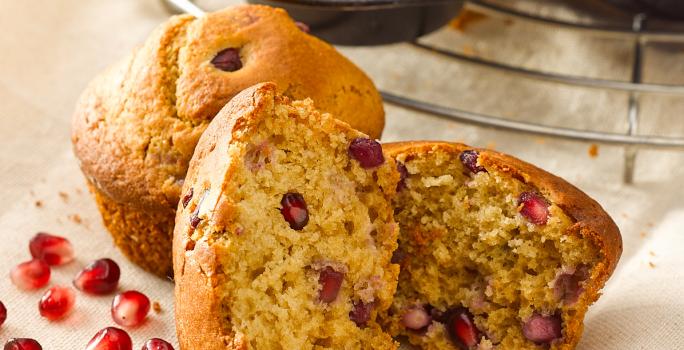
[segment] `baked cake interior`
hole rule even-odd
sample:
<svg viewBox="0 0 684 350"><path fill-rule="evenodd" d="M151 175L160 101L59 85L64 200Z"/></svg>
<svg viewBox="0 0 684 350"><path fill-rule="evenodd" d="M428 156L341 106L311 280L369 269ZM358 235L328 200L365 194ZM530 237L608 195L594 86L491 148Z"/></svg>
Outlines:
<svg viewBox="0 0 684 350"><path fill-rule="evenodd" d="M255 125L248 126L228 147L228 155L233 163L226 173L219 203L232 216L221 218L226 223L220 231L200 220L191 238L212 245L219 259L218 284L214 293L220 296L226 334L245 338L249 349L392 349L395 343L389 335L381 330L375 319L378 312L390 307L399 267L389 262L396 245L397 228L392 218L391 198L399 178L392 160L385 160L382 165L367 169L350 156L349 147L353 139L367 137L326 116L320 117L309 101L284 102L276 98L275 107ZM202 198L195 198L189 208L202 218L206 208L196 208ZM194 197L201 197L207 188L194 188Z"/></svg>
<svg viewBox="0 0 684 350"><path fill-rule="evenodd" d="M400 226L399 248L393 258L402 268L396 296L387 320L391 333L408 337L410 342L426 349L519 349L554 348L563 343L563 335L569 322L577 322L576 316L582 316L586 310L583 301L584 283L601 257L598 249L590 240L565 234L573 222L559 207L545 199L544 195L515 178L480 166L477 151L454 152L437 149L417 156L397 155L397 161L404 177L395 201L395 218Z"/></svg>

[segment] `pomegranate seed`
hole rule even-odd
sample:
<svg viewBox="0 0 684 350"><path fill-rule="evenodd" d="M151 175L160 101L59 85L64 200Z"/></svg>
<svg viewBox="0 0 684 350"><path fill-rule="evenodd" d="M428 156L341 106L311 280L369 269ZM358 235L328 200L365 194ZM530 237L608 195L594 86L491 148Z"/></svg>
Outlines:
<svg viewBox="0 0 684 350"><path fill-rule="evenodd" d="M74 258L74 252L71 243L65 238L45 233L37 233L30 241L29 246L31 254L34 258L43 260L50 265L62 265L71 262Z"/></svg>
<svg viewBox="0 0 684 350"><path fill-rule="evenodd" d="M368 321L370 320L371 313L375 306L375 303L373 302L366 304L362 302L359 302L354 304L352 309L349 314L349 318L356 323L357 326L362 328L366 326Z"/></svg>
<svg viewBox="0 0 684 350"><path fill-rule="evenodd" d="M358 161L363 169L367 169L376 167L384 163L384 157L380 143L374 140L366 138L357 138L351 141L348 151L350 156Z"/></svg>
<svg viewBox="0 0 684 350"><path fill-rule="evenodd" d="M523 192L519 197L519 205L523 205L520 211L521 214L534 224L539 225L544 225L547 223L549 214L548 205L545 199L536 193L534 192Z"/></svg>
<svg viewBox="0 0 684 350"><path fill-rule="evenodd" d="M75 293L72 288L67 287L55 286L47 290L39 302L39 310L41 315L49 320L53 321L61 319L68 315L73 308L75 303Z"/></svg>
<svg viewBox="0 0 684 350"><path fill-rule="evenodd" d="M113 327L108 327L101 330L91 339L86 348L86 350L132 350L132 341L129 335L124 330Z"/></svg>
<svg viewBox="0 0 684 350"><path fill-rule="evenodd" d="M400 175L400 179L397 185L397 193L405 188L406 188L406 179L407 179L409 175L408 171L406 167L403 163L399 162L397 162L397 171L398 171Z"/></svg>
<svg viewBox="0 0 684 350"><path fill-rule="evenodd" d="M460 154L459 158L461 162L469 171L473 173L486 172L486 170L484 167L477 165L479 154L476 150L466 150Z"/></svg>
<svg viewBox="0 0 684 350"><path fill-rule="evenodd" d="M142 350L174 350L173 346L169 343L161 339L157 338L153 338L149 340L143 345L143 346Z"/></svg>
<svg viewBox="0 0 684 350"><path fill-rule="evenodd" d="M1 301L0 304L0 327L6 321L7 317L7 310L3 303Z"/></svg>
<svg viewBox="0 0 684 350"><path fill-rule="evenodd" d="M478 345L480 337L479 332L473 321L473 316L464 308L458 308L449 312L449 315L447 319L447 328L452 341L457 346L461 349L466 350L471 349Z"/></svg>
<svg viewBox="0 0 684 350"><path fill-rule="evenodd" d="M408 257L408 255L405 251L400 248L397 248L393 253L392 257L390 262L394 264L398 264L403 266L404 263Z"/></svg>
<svg viewBox="0 0 684 350"><path fill-rule="evenodd" d="M308 224L309 218L306 202L301 194L294 192L284 194L281 200L281 213L292 229L297 230L301 230Z"/></svg>
<svg viewBox="0 0 684 350"><path fill-rule="evenodd" d="M117 288L120 276L120 270L118 265L111 259L106 258L94 261L83 269L76 277L73 282L76 288L86 293L99 295L112 293Z"/></svg>
<svg viewBox="0 0 684 350"><path fill-rule="evenodd" d="M143 323L149 313L150 307L150 301L147 296L137 291L126 291L116 296L112 302L111 311L113 320L119 325L128 327L137 326Z"/></svg>
<svg viewBox="0 0 684 350"><path fill-rule="evenodd" d="M310 27L306 24L302 22L297 21L295 24L300 30L306 33L310 33Z"/></svg>
<svg viewBox="0 0 684 350"><path fill-rule="evenodd" d="M582 282L589 278L589 268L585 265L581 265L572 272L565 272L558 275L554 282L554 294L558 301L564 301L564 305L572 305L576 303L584 289L582 286Z"/></svg>
<svg viewBox="0 0 684 350"><path fill-rule="evenodd" d="M49 282L51 273L49 265L43 260L34 259L30 261L22 263L13 268L10 273L10 278L15 285L21 289L27 290L36 289L43 287Z"/></svg>
<svg viewBox="0 0 684 350"><path fill-rule="evenodd" d="M421 306L415 306L407 309L402 318L402 322L405 327L414 330L420 330L429 325L432 320L431 317L425 309Z"/></svg>
<svg viewBox="0 0 684 350"><path fill-rule="evenodd" d="M231 72L238 70L242 68L242 64L239 52L239 50L235 48L228 48L221 51L212 59L211 63L217 68L224 71Z"/></svg>
<svg viewBox="0 0 684 350"><path fill-rule="evenodd" d="M557 315L544 316L536 313L525 322L522 329L524 336L531 341L540 344L548 344L562 336L561 318Z"/></svg>
<svg viewBox="0 0 684 350"><path fill-rule="evenodd" d="M319 293L319 300L325 303L331 303L336 299L338 294L344 277L343 273L335 271L332 267L328 266L320 272L319 279L319 284L321 285L321 289Z"/></svg>
<svg viewBox="0 0 684 350"><path fill-rule="evenodd" d="M185 209L191 200L192 200L194 192L193 188L190 188L188 192L188 193L185 194L182 200L183 209L184 207Z"/></svg>
<svg viewBox="0 0 684 350"><path fill-rule="evenodd" d="M8 341L4 346L4 350L42 350L42 347L36 340L28 338L13 338Z"/></svg>

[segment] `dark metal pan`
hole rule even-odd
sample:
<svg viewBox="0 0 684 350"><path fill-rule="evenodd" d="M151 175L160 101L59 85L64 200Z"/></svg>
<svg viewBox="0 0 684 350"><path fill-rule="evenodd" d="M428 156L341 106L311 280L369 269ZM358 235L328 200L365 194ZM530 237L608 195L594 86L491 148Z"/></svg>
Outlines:
<svg viewBox="0 0 684 350"><path fill-rule="evenodd" d="M684 0L604 0L634 13L638 12L642 12L659 17L678 20L684 20Z"/></svg>
<svg viewBox="0 0 684 350"><path fill-rule="evenodd" d="M313 34L331 43L341 45L378 45L412 40L429 33L445 25L458 14L465 0L283 0L248 0L248 2L262 4L284 8L295 19L308 25Z"/></svg>

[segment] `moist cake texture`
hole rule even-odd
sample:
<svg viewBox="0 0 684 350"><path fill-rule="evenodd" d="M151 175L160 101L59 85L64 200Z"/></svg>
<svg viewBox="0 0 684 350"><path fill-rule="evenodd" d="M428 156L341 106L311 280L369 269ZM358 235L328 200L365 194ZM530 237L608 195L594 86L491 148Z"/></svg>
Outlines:
<svg viewBox="0 0 684 350"><path fill-rule="evenodd" d="M394 198L395 217L400 226L399 247L392 259L402 267L393 305L382 320L391 334L408 338L409 342L425 350L445 349L573 349L581 335L584 315L589 305L598 298L600 290L617 263L622 245L618 229L610 218L597 203L563 180L519 160L493 151L477 150L464 145L439 142L409 142L384 145L385 150L396 159L402 177L398 195Z"/></svg>
<svg viewBox="0 0 684 350"><path fill-rule="evenodd" d="M191 163L177 215L174 242L174 264L176 280L176 317L181 349L396 349L397 344L376 322L377 314L390 306L396 285L398 265L390 263L398 233L391 204L400 177L393 159L384 157L380 144L345 124L315 110L310 100L292 102L276 93L276 85L267 83L246 90L230 102L217 116L201 139Z"/></svg>

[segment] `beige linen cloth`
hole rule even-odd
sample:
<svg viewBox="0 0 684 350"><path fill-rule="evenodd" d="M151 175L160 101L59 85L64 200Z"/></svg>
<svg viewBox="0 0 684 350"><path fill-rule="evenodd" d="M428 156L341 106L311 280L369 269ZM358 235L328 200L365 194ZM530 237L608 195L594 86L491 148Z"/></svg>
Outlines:
<svg viewBox="0 0 684 350"><path fill-rule="evenodd" d="M139 328L128 329L138 350L149 337L161 337L176 344L174 329L172 283L150 275L129 263L115 248L105 230L70 149L69 124L76 97L94 75L141 42L167 15L157 0L37 1L0 0L0 199L0 298L10 310L8 320L0 329L0 345L12 337L30 337L38 339L46 349L82 349L97 331L113 324L108 310L113 296L93 297L78 293L74 314L62 322L48 322L40 317L36 306L43 291L19 292L7 277L12 266L29 259L28 240L39 230L67 236L75 246L78 260L66 266L53 269L51 284L67 285L83 266L96 258L111 257L122 267L121 290L137 289L161 304L161 312L151 312L148 322ZM601 146L595 156L588 155L591 145L481 129L387 105L387 126L383 140L434 139L458 141L505 151L538 165L569 180L602 203L621 229L625 245L622 259L603 296L589 312L580 349L683 349L684 341L684 151L643 151L639 153L634 186L622 184L622 148ZM448 60L401 44L378 48L342 48L343 52L365 69L383 89L455 107L549 124L624 132L627 95L529 81ZM624 42L582 37L569 32L492 19L472 24L466 34L448 28L429 37L428 41L507 62L605 78L624 79L629 76L630 45ZM641 131L684 136L684 98L641 96ZM682 48L664 47L668 55L649 57L646 78L661 82L683 83ZM216 7L217 0L205 6Z"/></svg>

